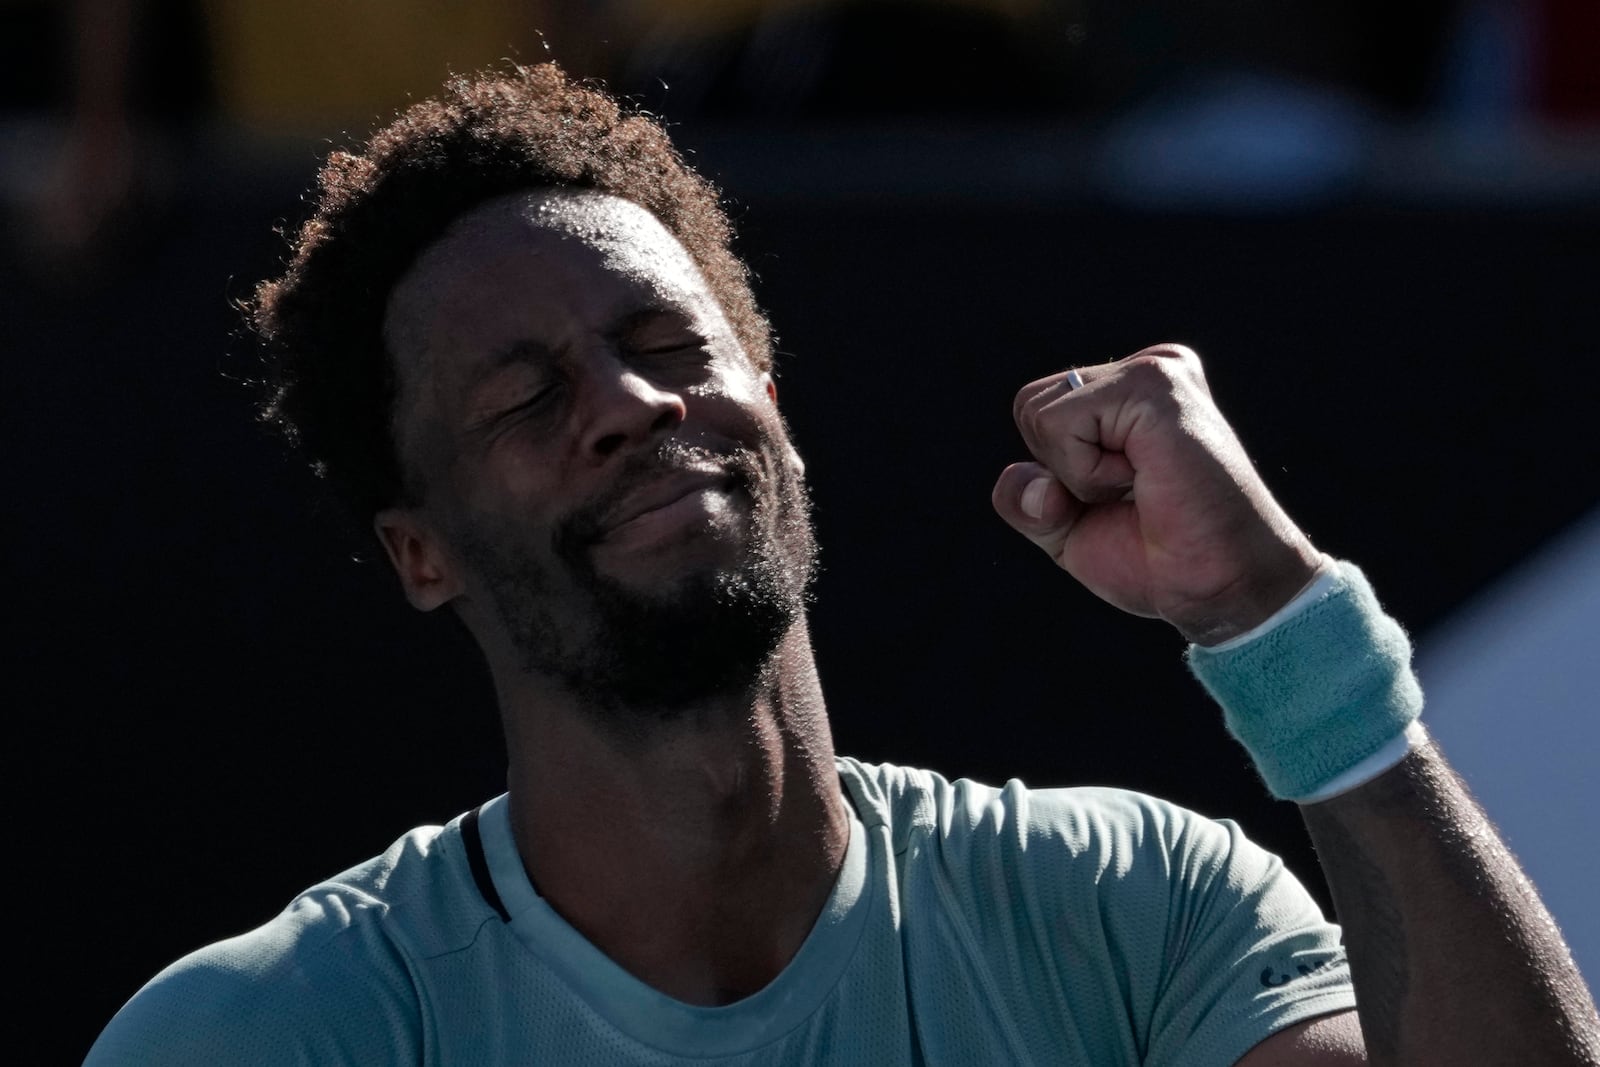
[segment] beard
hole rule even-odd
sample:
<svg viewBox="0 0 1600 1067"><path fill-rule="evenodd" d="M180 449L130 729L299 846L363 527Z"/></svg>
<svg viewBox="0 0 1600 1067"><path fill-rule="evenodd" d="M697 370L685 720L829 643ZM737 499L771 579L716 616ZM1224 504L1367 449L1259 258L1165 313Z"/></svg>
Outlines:
<svg viewBox="0 0 1600 1067"><path fill-rule="evenodd" d="M525 530L506 520L475 517L457 532L462 557L490 589L494 608L517 652L523 672L553 679L620 728L634 731L651 721L668 722L706 700L747 691L761 680L782 640L804 613L817 564L808 493L800 476L768 442L759 453L746 448L718 453L670 440L627 463L611 488L558 523L550 540L553 551L540 555L531 550ZM729 564L695 566L654 590L639 589L597 571L589 550L600 537L604 515L638 486L685 467L726 469L735 489L750 501L749 514L736 534L736 556Z"/></svg>

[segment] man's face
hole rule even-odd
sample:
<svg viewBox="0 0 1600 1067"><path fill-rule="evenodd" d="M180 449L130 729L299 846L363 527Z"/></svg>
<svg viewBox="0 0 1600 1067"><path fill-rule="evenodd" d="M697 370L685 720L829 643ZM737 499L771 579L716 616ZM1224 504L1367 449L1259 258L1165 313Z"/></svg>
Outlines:
<svg viewBox="0 0 1600 1067"><path fill-rule="evenodd" d="M470 614L497 627L525 671L555 682L597 707L667 716L696 700L749 685L803 607L815 554L799 462L776 409L770 377L752 367L690 256L650 213L629 202L600 194L536 191L495 199L466 214L418 258L389 299L384 332L400 380L395 417L397 448L422 503L380 515L380 528L400 514L432 541L450 599L461 594ZM384 535L404 579L408 571L390 530Z"/></svg>

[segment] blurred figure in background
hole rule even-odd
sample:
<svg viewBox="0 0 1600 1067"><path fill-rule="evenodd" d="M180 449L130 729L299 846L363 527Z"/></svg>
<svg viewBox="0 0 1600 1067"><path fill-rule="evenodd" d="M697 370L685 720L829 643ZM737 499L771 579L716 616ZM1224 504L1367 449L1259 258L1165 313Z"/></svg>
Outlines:
<svg viewBox="0 0 1600 1067"><path fill-rule="evenodd" d="M0 5L0 64L5 76L0 98L12 113L6 132L3 167L5 207L14 220L9 228L24 264L36 275L61 283L91 280L152 234L173 180L177 157L197 118L210 111L203 32L191 5L173 0L78 0L57 4L11 1ZM55 117L55 124L17 121L38 114Z"/></svg>
<svg viewBox="0 0 1600 1067"><path fill-rule="evenodd" d="M269 139L315 139L359 133L439 82L448 71L482 68L506 58L537 58L544 48L543 31L582 41L560 4L503 0L444 5L428 0L374 0L239 2L228 0L79 0L59 5L12 2L3 7L13 76L12 101L57 108L63 119L58 136L40 135L9 164L24 261L55 282L89 281L153 235L199 121Z"/></svg>

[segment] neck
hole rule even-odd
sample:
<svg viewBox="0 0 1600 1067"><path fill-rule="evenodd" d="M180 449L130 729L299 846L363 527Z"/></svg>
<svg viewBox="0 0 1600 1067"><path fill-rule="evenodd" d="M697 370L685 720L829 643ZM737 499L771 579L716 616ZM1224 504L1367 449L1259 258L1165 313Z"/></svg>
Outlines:
<svg viewBox="0 0 1600 1067"><path fill-rule="evenodd" d="M555 910L618 964L662 992L694 1004L724 1003L755 992L777 975L800 947L833 887L848 843L848 819L833 762L832 742L807 631L802 620L783 638L758 682L744 693L705 702L669 719L641 716L648 728L618 733L613 715L599 715L564 694L500 686L510 760L508 779L513 830L526 869L537 890Z"/></svg>

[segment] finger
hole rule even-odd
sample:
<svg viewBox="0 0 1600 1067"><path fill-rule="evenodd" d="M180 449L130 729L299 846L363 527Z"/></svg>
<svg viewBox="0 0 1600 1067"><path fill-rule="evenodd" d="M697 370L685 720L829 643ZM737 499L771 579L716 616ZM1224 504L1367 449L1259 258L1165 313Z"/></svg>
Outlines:
<svg viewBox="0 0 1600 1067"><path fill-rule="evenodd" d="M1115 426L1128 390L1120 387L1120 379L1103 368L1088 368L1094 380L1085 375L1083 386L1073 390L1063 376L1025 386L1014 410L1017 426L1032 456L1050 470L1072 495L1085 502L1113 500L1124 496L1133 484L1134 468L1117 446L1118 441L1107 442L1108 428Z"/></svg>
<svg viewBox="0 0 1600 1067"><path fill-rule="evenodd" d="M1037 462L1018 462L1010 465L999 475L991 495L993 505L1001 518L1052 557L1059 560L1061 550L1084 505L1070 494L1047 468Z"/></svg>
<svg viewBox="0 0 1600 1067"><path fill-rule="evenodd" d="M1079 389L1086 389L1093 383L1104 379L1115 371L1116 363L1074 367L1030 382L1019 390L1014 400L1013 409L1013 419L1019 418L1025 404L1045 394L1059 395L1075 390L1069 379L1069 375L1076 374L1081 382Z"/></svg>
<svg viewBox="0 0 1600 1067"><path fill-rule="evenodd" d="M1088 379L1083 377L1084 369L1074 368L1030 382L1018 390L1013 402L1013 420L1029 449L1037 455L1041 443L1036 423L1037 413L1043 408L1055 403L1075 391L1081 392L1087 388Z"/></svg>
<svg viewBox="0 0 1600 1067"><path fill-rule="evenodd" d="M1013 410L1014 419L1019 417L1025 404L1047 392L1058 394L1074 390L1069 381L1069 375L1077 374L1081 390L1116 376L1130 363L1143 358L1158 358L1169 359L1188 365L1203 386L1204 378L1198 354L1188 346L1173 342L1163 342L1139 350L1121 359L1111 362L1073 367L1035 380L1022 387L1015 396Z"/></svg>

